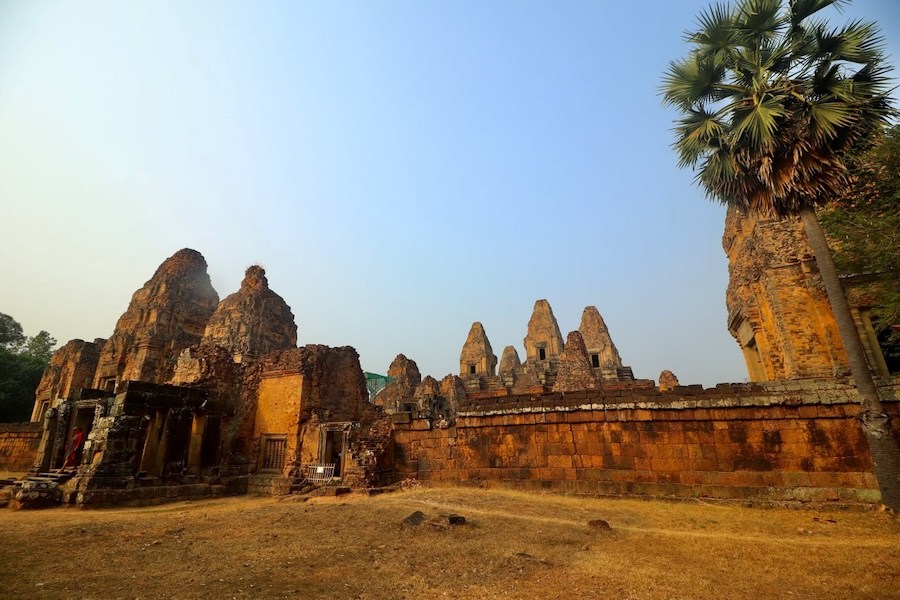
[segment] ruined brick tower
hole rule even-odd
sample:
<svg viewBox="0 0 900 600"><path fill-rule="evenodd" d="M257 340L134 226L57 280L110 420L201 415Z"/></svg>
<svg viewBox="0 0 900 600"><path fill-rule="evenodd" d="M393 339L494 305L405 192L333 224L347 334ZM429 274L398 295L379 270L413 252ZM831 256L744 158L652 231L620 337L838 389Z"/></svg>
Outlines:
<svg viewBox="0 0 900 600"><path fill-rule="evenodd" d="M127 309L117 322L114 333L104 344L100 352L92 388L112 391L117 383L130 380L164 384L172 375L176 359L181 350L199 342L210 317L216 309L219 299L211 284L205 259L199 252L191 249L182 249L162 263L151 279L135 292Z"/></svg>

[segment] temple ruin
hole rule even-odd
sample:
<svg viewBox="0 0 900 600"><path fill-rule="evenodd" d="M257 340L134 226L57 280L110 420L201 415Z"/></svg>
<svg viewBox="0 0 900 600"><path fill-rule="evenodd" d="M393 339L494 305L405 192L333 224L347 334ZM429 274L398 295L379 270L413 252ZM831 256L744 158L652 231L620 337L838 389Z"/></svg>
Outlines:
<svg viewBox="0 0 900 600"><path fill-rule="evenodd" d="M858 395L846 376L846 358L799 223L759 221L730 212L723 241L730 261L729 328L742 348L753 383L716 385L714 389L681 384L672 372L662 371L658 382L637 378L623 361L597 308L585 307L579 328L563 337L548 300L538 300L525 330L523 361L514 345L505 346L498 363L483 323L473 322L459 355L459 372L439 379L420 373L415 361L399 353L384 376L363 372L354 348L299 344L292 309L269 285L262 267L248 267L239 290L220 301L210 282L204 257L187 248L168 258L133 298L108 339L71 340L55 353L37 389L31 423L0 426L0 466L31 469L31 478L16 482L12 505L24 508L63 502L83 506L160 503L177 499L246 493L283 494L313 489L372 489L412 478L425 482L595 494L638 494L807 501L876 502L880 496L865 438L856 422ZM867 318L866 286L859 283L850 292L861 332L869 337L870 362L879 375L888 374ZM888 412L900 415L900 382L883 376L877 381ZM77 426L87 435L72 470L61 473L67 442Z"/></svg>
<svg viewBox="0 0 900 600"><path fill-rule="evenodd" d="M297 348L297 327L288 304L270 288L262 267L250 266L238 291L219 302L210 282L204 257L194 250L184 249L167 259L136 293L108 340L70 341L55 354L37 390L33 420L44 424L32 473L52 472L62 464L66 443L77 426L87 435L71 478L61 484L62 501L86 506L128 502L147 503L175 498L261 491L288 491L305 479L304 467L331 464L335 481L372 487L387 476L382 460L389 455L389 421L369 400L357 352L351 347L331 348L315 344Z"/></svg>

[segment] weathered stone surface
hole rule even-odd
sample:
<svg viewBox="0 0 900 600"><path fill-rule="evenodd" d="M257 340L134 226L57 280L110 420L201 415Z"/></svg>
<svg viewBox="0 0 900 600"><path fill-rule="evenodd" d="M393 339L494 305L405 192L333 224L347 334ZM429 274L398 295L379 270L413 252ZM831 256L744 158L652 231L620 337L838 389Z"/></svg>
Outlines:
<svg viewBox="0 0 900 600"><path fill-rule="evenodd" d="M218 304L218 296L211 284L205 259L196 250L182 249L162 263L153 276L143 287L134 293L128 308L118 321L113 334L105 343L100 354L93 384L93 388L112 389L116 383L129 380L162 383L170 379L178 354L184 349L199 342L208 321Z"/></svg>
<svg viewBox="0 0 900 600"><path fill-rule="evenodd" d="M440 395L440 384L434 378L429 375L424 378L419 386L416 388L414 396L420 400Z"/></svg>
<svg viewBox="0 0 900 600"><path fill-rule="evenodd" d="M76 338L70 341L56 351L51 358L49 366L45 370L36 392L36 400L31 421L41 421L47 410L55 406L57 399L77 396L81 389L91 387L101 348L106 340L97 339L90 343Z"/></svg>
<svg viewBox="0 0 900 600"><path fill-rule="evenodd" d="M668 370L664 370L660 373L659 380L659 387L660 391L668 391L680 385L678 379L672 371Z"/></svg>
<svg viewBox="0 0 900 600"><path fill-rule="evenodd" d="M618 351L612 340L607 327L597 308L593 306L589 306L584 309L579 330L583 338L592 366L604 380L632 379L630 368L624 366Z"/></svg>
<svg viewBox="0 0 900 600"><path fill-rule="evenodd" d="M410 390L420 384L422 380L420 372L415 361L409 359L402 354L399 354L390 365L388 372L388 376L392 378L400 387Z"/></svg>
<svg viewBox="0 0 900 600"><path fill-rule="evenodd" d="M460 377L453 375L447 375L442 380L440 386L440 395L447 399L453 406L457 405L459 401L465 399L466 395L465 387Z"/></svg>
<svg viewBox="0 0 900 600"><path fill-rule="evenodd" d="M292 311L282 297L269 288L264 269L258 265L247 269L239 291L224 299L209 320L204 333L203 344L218 345L241 357L258 357L268 353L297 347L297 328Z"/></svg>
<svg viewBox="0 0 900 600"><path fill-rule="evenodd" d="M503 351L499 369L500 375L511 375L514 371L521 363L518 353L514 346L506 346Z"/></svg>
<svg viewBox="0 0 900 600"><path fill-rule="evenodd" d="M494 376L497 363L497 359L492 350L491 345L480 322L474 322L471 328L460 355L460 376L468 376L481 375Z"/></svg>
<svg viewBox="0 0 900 600"><path fill-rule="evenodd" d="M553 392L562 392L586 390L593 390L599 387L598 377L592 367L581 333L577 330L569 333L564 350L560 356L557 377L553 388Z"/></svg>
<svg viewBox="0 0 900 600"><path fill-rule="evenodd" d="M335 348L322 345L308 345L303 347L268 354L263 360L261 365L263 378L283 377L294 374L302 376L302 389L298 391L301 403L301 414L295 414L290 411L284 411L287 419L306 419L314 411L322 421L357 421L368 402L368 394L364 375L359 363L359 356L355 349L349 346ZM275 394L271 401L282 402L282 396ZM271 431L287 430L276 426ZM260 405L264 402L261 392Z"/></svg>
<svg viewBox="0 0 900 600"><path fill-rule="evenodd" d="M183 497L247 492L250 475L254 476L253 488L288 494L304 465L334 464L335 476L348 484L367 487L385 485L392 481L391 418L369 402L366 381L355 349L310 345L296 349L296 328L290 308L269 288L262 267L248 269L240 290L220 303L210 285L204 258L195 251L184 249L163 263L148 283L136 293L110 340L88 344L77 339L61 349L45 377L40 393L60 400L29 438L0 431L0 467L21 463L18 447L38 445L33 470L43 473L62 464L65 446L75 425L86 433L72 481L67 481L61 497L53 492L21 503L62 502L103 505L125 502L156 502ZM450 419L438 382L429 377L424 383L414 363L400 356L392 373L411 397L417 391L424 408L415 414L435 419L437 427L449 427ZM448 391L459 397L459 378L448 382ZM92 377L103 389L88 389ZM36 402L36 411L46 409L46 403Z"/></svg>
<svg viewBox="0 0 900 600"><path fill-rule="evenodd" d="M423 426L420 419L394 425L396 476L445 486L448 482L475 480L485 487L501 486L521 490L552 490L583 494L643 494L686 497L751 498L774 500L825 500L832 498L856 502L877 502L879 492L864 434L854 416L858 411L858 396L854 387L831 379L721 385L704 391L701 386L684 386L662 396L656 388L637 388L634 383L605 382L599 390L566 393L524 394L518 397L470 399L461 408L454 427L445 429ZM897 416L900 402L890 400L884 403L886 411ZM893 385L881 388L884 398L896 398Z"/></svg>
<svg viewBox="0 0 900 600"><path fill-rule="evenodd" d="M421 525L425 521L427 517L423 512L419 511L415 511L402 520L402 525L409 526L413 527Z"/></svg>
<svg viewBox="0 0 900 600"><path fill-rule="evenodd" d="M526 353L526 363L530 363L556 360L564 347L564 342L555 317L547 300L542 299L535 302L533 313L529 321L527 333L524 342Z"/></svg>
<svg viewBox="0 0 900 600"><path fill-rule="evenodd" d="M835 376L849 373L849 363L806 235L799 217L770 221L729 208L726 218L723 245L729 260L729 282L726 292L726 303L728 310L728 328L742 349L751 381ZM857 323L868 360L876 375L887 376L888 371L868 318L868 308L871 304L860 278L847 278L844 283L852 307L858 311Z"/></svg>

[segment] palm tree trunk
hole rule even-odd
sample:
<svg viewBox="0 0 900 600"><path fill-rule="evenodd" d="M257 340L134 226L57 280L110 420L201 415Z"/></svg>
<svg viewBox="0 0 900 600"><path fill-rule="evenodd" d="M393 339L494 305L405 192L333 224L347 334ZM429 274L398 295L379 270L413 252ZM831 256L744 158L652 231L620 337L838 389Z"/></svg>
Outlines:
<svg viewBox="0 0 900 600"><path fill-rule="evenodd" d="M814 254L850 365L851 372L861 400L861 410L857 417L860 421L868 442L874 465L874 472L882 494L882 502L891 509L900 510L900 446L891 431L891 420L884 410L874 383L853 317L822 228L813 208L805 208L800 211L800 216Z"/></svg>

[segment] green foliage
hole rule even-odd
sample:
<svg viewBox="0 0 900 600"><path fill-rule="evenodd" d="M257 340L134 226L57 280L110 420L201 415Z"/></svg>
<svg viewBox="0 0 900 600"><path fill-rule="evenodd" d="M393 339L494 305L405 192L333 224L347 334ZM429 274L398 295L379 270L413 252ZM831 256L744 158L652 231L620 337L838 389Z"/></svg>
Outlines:
<svg viewBox="0 0 900 600"><path fill-rule="evenodd" d="M877 282L877 307L872 311L873 325L881 337L892 337L895 344L900 341L900 336L890 330L891 325L900 324L900 124L873 135L868 146L848 160L854 183L849 193L820 212L820 218L833 243L834 257L840 271L846 275L873 275Z"/></svg>
<svg viewBox="0 0 900 600"><path fill-rule="evenodd" d="M801 210L822 205L845 192L851 178L842 158L856 143L883 125L892 113L889 95L888 66L883 62L882 41L873 24L857 21L834 29L817 16L823 8L845 4L837 0L739 0L735 5L717 4L700 14L697 31L685 34L692 49L684 60L671 62L660 89L665 103L682 113L674 128L680 165L697 170L697 180L710 198L767 216L798 214Z"/></svg>
<svg viewBox="0 0 900 600"><path fill-rule="evenodd" d="M16 354L4 348L0 348L0 422L22 422L30 420L31 413L35 400L35 392L47 363L42 359L24 354Z"/></svg>
<svg viewBox="0 0 900 600"><path fill-rule="evenodd" d="M51 336L47 331L42 330L36 336L29 338L22 348L21 353L41 360L48 364L53 353L57 340Z"/></svg>
<svg viewBox="0 0 900 600"><path fill-rule="evenodd" d="M21 325L10 316L0 312L0 422L20 422L29 420L35 400L35 392L43 373L50 361L56 341L48 332L42 331L33 337L26 337L23 333Z"/></svg>
<svg viewBox="0 0 900 600"><path fill-rule="evenodd" d="M0 312L0 348L13 351L19 348L19 346L25 342L25 337L23 333L22 326L10 316Z"/></svg>

